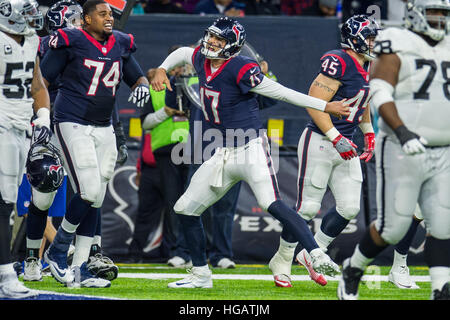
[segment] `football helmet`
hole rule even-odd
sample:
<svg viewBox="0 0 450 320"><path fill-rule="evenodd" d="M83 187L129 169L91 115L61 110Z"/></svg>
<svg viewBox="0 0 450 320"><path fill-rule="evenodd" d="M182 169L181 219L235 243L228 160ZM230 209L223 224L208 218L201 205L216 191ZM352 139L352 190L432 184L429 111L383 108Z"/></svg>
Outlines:
<svg viewBox="0 0 450 320"><path fill-rule="evenodd" d="M408 1L405 7L405 26L415 32L423 34L436 41L441 41L450 31L450 2L447 0L408 0ZM444 16L426 14L428 9L436 9L444 11Z"/></svg>
<svg viewBox="0 0 450 320"><path fill-rule="evenodd" d="M46 145L38 143L35 143L31 145L28 155L26 165L26 173L29 183L37 190L43 193L53 192L59 188L63 182L64 176L64 171L61 158L58 151L54 145L50 143Z"/></svg>
<svg viewBox="0 0 450 320"><path fill-rule="evenodd" d="M246 40L246 33L244 27L236 21L227 17L219 17L212 25L207 28L201 41L201 53L205 55L207 58L214 59L228 59L239 54ZM208 42L212 35L216 36L226 41L224 48L216 47L219 50L212 50L214 46L208 43Z"/></svg>
<svg viewBox="0 0 450 320"><path fill-rule="evenodd" d="M376 21L370 18L366 15L356 15L351 17L342 25L341 30L341 46L344 48L349 48L358 53L363 55L368 62L372 60L376 57L372 53L367 39L370 37L376 37L380 29Z"/></svg>
<svg viewBox="0 0 450 320"><path fill-rule="evenodd" d="M43 26L43 18L42 14L38 9L38 3L34 0L0 0L0 30L10 34L25 35L30 35L35 33L35 30L41 30Z"/></svg>
<svg viewBox="0 0 450 320"><path fill-rule="evenodd" d="M48 33L51 34L59 29L67 27L69 28L73 28L81 26L82 7L78 4L72 1L68 0L62 0L52 5L48 10L45 17L45 27Z"/></svg>

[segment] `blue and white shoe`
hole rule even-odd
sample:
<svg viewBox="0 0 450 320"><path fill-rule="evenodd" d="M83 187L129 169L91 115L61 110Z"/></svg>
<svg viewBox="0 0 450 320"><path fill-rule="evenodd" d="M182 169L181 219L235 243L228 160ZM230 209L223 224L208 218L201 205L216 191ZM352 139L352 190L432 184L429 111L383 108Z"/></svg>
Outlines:
<svg viewBox="0 0 450 320"><path fill-rule="evenodd" d="M208 265L200 267L193 267L187 270L190 274L185 278L168 284L168 288L212 288L213 286L212 277L212 273L208 266Z"/></svg>
<svg viewBox="0 0 450 320"><path fill-rule="evenodd" d="M73 283L68 286L72 287L97 288L105 288L110 287L111 283L109 280L104 279L97 276L88 269L86 261L80 266L72 266L71 269L74 275L74 279Z"/></svg>
<svg viewBox="0 0 450 320"><path fill-rule="evenodd" d="M45 251L44 255L44 259L49 265L52 276L59 282L65 284L72 283L74 280L74 276L72 270L70 270L67 264L67 253L63 251L56 249L53 245L49 245L51 246Z"/></svg>

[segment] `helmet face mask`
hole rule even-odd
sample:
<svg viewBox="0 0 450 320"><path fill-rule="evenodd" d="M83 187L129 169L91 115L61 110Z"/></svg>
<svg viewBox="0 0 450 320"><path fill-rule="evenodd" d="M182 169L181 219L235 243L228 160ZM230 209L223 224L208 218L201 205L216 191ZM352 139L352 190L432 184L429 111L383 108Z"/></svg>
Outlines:
<svg viewBox="0 0 450 320"><path fill-rule="evenodd" d="M372 19L365 15L357 15L350 18L342 25L341 30L341 45L343 48L350 49L363 56L366 61L372 61L376 56L372 53L373 45L373 41L377 35L380 29L376 21Z"/></svg>
<svg viewBox="0 0 450 320"><path fill-rule="evenodd" d="M62 161L56 148L50 142L46 145L38 144L34 143L30 148L27 159L26 168L27 179L34 188L39 191L45 193L53 192L59 188L63 182L64 176L64 171Z"/></svg>
<svg viewBox="0 0 450 320"><path fill-rule="evenodd" d="M201 41L201 53L205 55L206 58L213 59L220 59L227 60L239 54L245 42L246 34L243 26L236 21L227 17L221 17L215 21L212 25L205 30L205 33ZM214 43L211 39L215 37L218 40L223 40L224 44L223 48L216 45Z"/></svg>
<svg viewBox="0 0 450 320"><path fill-rule="evenodd" d="M31 35L35 33L35 30L41 30L43 26L43 18L42 14L38 9L38 3L34 0L0 0L0 30L7 33L19 35Z"/></svg>
<svg viewBox="0 0 450 320"><path fill-rule="evenodd" d="M59 29L67 27L72 28L80 27L81 23L82 7L78 4L69 0L62 0L52 5L47 12L45 18L45 26L48 32L49 33L53 33Z"/></svg>
<svg viewBox="0 0 450 320"><path fill-rule="evenodd" d="M405 26L409 29L413 31L424 35L435 41L441 41L444 37L450 33L450 2L445 0L408 0L405 10Z"/></svg>

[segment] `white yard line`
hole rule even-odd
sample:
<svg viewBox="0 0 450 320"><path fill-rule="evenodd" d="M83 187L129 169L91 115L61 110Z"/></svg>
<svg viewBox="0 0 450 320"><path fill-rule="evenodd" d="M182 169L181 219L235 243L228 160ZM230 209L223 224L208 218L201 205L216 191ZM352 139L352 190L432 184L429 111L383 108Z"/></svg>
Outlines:
<svg viewBox="0 0 450 320"><path fill-rule="evenodd" d="M129 273L119 272L118 278L139 278L155 280L160 279L166 279L181 278L185 277L188 273ZM273 281L273 275L258 275L236 274L212 274L213 279L222 280L258 280ZM381 281L385 282L388 281L388 276L380 275L365 275L362 277L362 281ZM292 275L291 278L292 281L310 281L310 277L307 275ZM411 276L412 279L417 282L430 282L430 276ZM336 278L326 276L327 281L339 281L340 276L334 277Z"/></svg>

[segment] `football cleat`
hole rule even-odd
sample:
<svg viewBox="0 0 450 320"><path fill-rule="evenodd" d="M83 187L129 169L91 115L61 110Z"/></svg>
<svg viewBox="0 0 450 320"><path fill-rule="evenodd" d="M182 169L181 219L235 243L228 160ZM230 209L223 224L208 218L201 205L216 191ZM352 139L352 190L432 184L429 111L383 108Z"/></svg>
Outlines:
<svg viewBox="0 0 450 320"><path fill-rule="evenodd" d="M42 281L42 267L41 260L35 257L28 257L25 261L23 281Z"/></svg>
<svg viewBox="0 0 450 320"><path fill-rule="evenodd" d="M339 282L337 290L337 295L339 300L358 300L358 291L359 283L364 272L363 270L356 268L350 267L350 258L347 258L343 263L342 276Z"/></svg>
<svg viewBox="0 0 450 320"><path fill-rule="evenodd" d="M187 270L190 274L185 278L168 284L168 288L212 288L213 286L212 277L212 273L208 266L202 267L193 267Z"/></svg>
<svg viewBox="0 0 450 320"><path fill-rule="evenodd" d="M313 269L318 273L334 277L335 275L340 274L340 270L338 265L332 261L330 257L319 248L315 249L313 249L309 254L311 258L312 264Z"/></svg>
<svg viewBox="0 0 450 320"><path fill-rule="evenodd" d="M316 272L313 267L311 258L305 248L298 253L296 257L296 261L300 264L304 266L307 270L311 279L312 280L318 284L324 287L327 283L325 276L321 274Z"/></svg>
<svg viewBox="0 0 450 320"><path fill-rule="evenodd" d="M98 252L96 255L90 256L88 260L87 267L90 272L103 279L110 281L112 281L117 278L119 268L115 265L111 259L105 256Z"/></svg>
<svg viewBox="0 0 450 320"><path fill-rule="evenodd" d="M286 261L277 251L271 259L269 263L269 268L272 272L274 279L275 285L278 287L292 287L291 280L290 275L291 277L291 265L292 265L291 261Z"/></svg>
<svg viewBox="0 0 450 320"><path fill-rule="evenodd" d="M97 276L88 269L86 261L80 266L75 266L71 267L71 270L74 275L74 281L68 285L68 287L77 288L81 287L86 288L106 288L111 286L111 281L101 278Z"/></svg>
<svg viewBox="0 0 450 320"><path fill-rule="evenodd" d="M73 272L69 268L67 264L67 253L57 249L52 245L45 251L44 256L45 261L49 264L51 275L59 282L65 284L73 282L74 278Z"/></svg>
<svg viewBox="0 0 450 320"><path fill-rule="evenodd" d="M392 267L390 271L388 276L389 282L393 283L396 286L401 289L418 289L419 287L414 281L410 275L409 270L409 268L405 265L397 267Z"/></svg>
<svg viewBox="0 0 450 320"><path fill-rule="evenodd" d="M224 258L220 259L216 266L217 268L228 269L232 269L236 267L235 262L234 262L228 258Z"/></svg>
<svg viewBox="0 0 450 320"><path fill-rule="evenodd" d="M38 291L32 290L24 286L22 282L19 281L17 277L15 272L12 273L0 274L0 298L7 299L21 299L33 297L38 295Z"/></svg>
<svg viewBox="0 0 450 320"><path fill-rule="evenodd" d="M192 268L192 262L191 260L187 261L184 259L178 256L175 256L173 257L167 261L167 264L172 267L179 268Z"/></svg>
<svg viewBox="0 0 450 320"><path fill-rule="evenodd" d="M443 289L439 290L436 289L432 292L430 300L450 300L450 283L446 283L442 288Z"/></svg>

